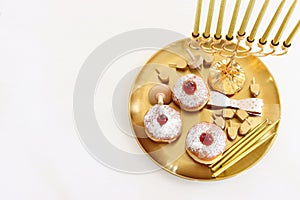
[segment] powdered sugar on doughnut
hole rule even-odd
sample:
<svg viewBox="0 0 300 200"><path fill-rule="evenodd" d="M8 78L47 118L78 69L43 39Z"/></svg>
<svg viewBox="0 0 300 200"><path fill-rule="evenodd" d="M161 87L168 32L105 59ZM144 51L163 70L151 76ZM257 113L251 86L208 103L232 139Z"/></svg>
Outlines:
<svg viewBox="0 0 300 200"><path fill-rule="evenodd" d="M199 107L205 104L207 101L209 97L209 92L208 88L206 84L202 78L193 74L187 74L187 75L180 77L175 84L173 90L173 96L174 100L184 107L192 109L195 108ZM191 95L187 94L183 89L183 84L187 81L192 81L196 84L196 88L195 92Z"/></svg>
<svg viewBox="0 0 300 200"><path fill-rule="evenodd" d="M145 127L152 136L158 139L171 139L179 136L181 132L182 123L181 120L180 113L174 109L167 105L162 105L156 104L158 105L155 105L148 111L144 117L144 123ZM165 124L161 126L157 120L158 117L163 114L166 115L168 119L168 120Z"/></svg>
<svg viewBox="0 0 300 200"><path fill-rule="evenodd" d="M217 126L216 125L205 122L200 122L191 128L188 133L186 140L186 147L193 152L200 158L212 158L217 156L223 152L226 146L226 135L222 129ZM201 142L199 138L202 133L207 133L212 135L213 137L213 141L211 145L205 145Z"/></svg>

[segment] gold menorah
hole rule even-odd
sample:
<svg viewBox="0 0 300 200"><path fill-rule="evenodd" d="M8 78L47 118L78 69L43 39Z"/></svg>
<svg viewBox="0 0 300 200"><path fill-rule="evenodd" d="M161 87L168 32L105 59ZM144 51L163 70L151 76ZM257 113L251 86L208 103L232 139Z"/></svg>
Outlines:
<svg viewBox="0 0 300 200"><path fill-rule="evenodd" d="M246 37L246 29L256 0L249 0L242 22L239 29L236 33L236 37L234 37L234 31L236 24L241 3L241 0L236 0L228 32L224 38L222 35L222 26L226 4L226 0L221 0L219 10L217 25L215 34L213 36L210 34L214 8L215 4L215 0L210 0L206 22L205 30L202 35L199 32L199 26L202 4L202 0L198 0L195 21L194 30L192 34L192 39L190 43L190 47L196 49L200 48L210 54L218 54L225 58L221 61L211 66L211 70L208 79L210 85L214 89L228 95L232 95L239 91L243 87L245 80L245 74L243 69L236 60L236 58L244 58L251 55L258 57L271 56L280 56L286 54L291 44L291 42L300 26L300 19L284 42L279 41L296 5L297 0L294 0L286 14L274 38L269 43L267 40L281 12L286 0L282 0L276 10L269 24L260 39L255 44L255 37L263 18L269 4L270 0L265 0L259 12L255 22L251 30L250 34ZM281 48L277 47L281 44Z"/></svg>

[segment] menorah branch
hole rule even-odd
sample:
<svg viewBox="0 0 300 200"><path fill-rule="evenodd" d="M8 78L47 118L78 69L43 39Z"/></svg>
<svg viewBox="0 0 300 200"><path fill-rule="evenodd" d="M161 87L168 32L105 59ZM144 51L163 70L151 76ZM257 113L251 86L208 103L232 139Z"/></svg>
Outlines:
<svg viewBox="0 0 300 200"><path fill-rule="evenodd" d="M201 14L202 1L198 0L194 31L192 34L193 37L190 43L190 47L194 49L201 49L207 53L213 55L217 54L224 58L224 59L211 66L211 71L209 77L209 81L213 89L221 92L227 95L233 95L241 89L245 81L245 73L243 69L236 61L236 59L251 56L261 57L272 56L281 56L287 53L293 39L300 26L300 22L299 21L290 33L288 37L285 41L280 42L280 39L298 1L294 0L284 17L273 39L269 42L267 40L282 10L286 0L282 0L278 6L269 24L261 38L256 42L255 37L261 23L267 10L269 4L269 0L266 0L261 7L254 24L249 35L246 35L247 26L255 4L255 0L250 0L245 11L239 30L235 32L236 23L239 15L241 0L236 0L228 32L225 37L222 37L222 28L225 9L226 4L225 0L220 1L218 19L216 30L215 34L210 34L213 17L213 9L215 4L215 0L210 0L207 15L205 30L202 35L199 32L199 25ZM279 46L281 42L281 49Z"/></svg>

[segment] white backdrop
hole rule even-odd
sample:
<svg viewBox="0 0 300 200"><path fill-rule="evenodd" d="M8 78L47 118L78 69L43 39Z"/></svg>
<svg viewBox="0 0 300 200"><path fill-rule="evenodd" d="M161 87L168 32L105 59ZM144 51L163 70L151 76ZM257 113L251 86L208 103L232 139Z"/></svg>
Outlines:
<svg viewBox="0 0 300 200"><path fill-rule="evenodd" d="M196 0L155 0L147 1L129 0L125 1L67 0L62 1L54 0L0 0L0 147L0 199L46 200L61 199L65 200L98 199L151 199L155 198L164 199L235 199L292 198L300 195L300 162L298 158L300 153L299 116L299 68L300 34L297 35L287 56L262 58L276 79L281 94L282 108L282 119L278 137L268 154L256 165L238 176L218 182L192 182L173 176L162 170L150 174L135 175L117 172L106 167L94 160L81 144L77 134L73 118L73 91L76 78L83 62L96 47L111 37L123 32L139 28L152 27L172 30L190 36L192 29ZM124 61L122 66L142 65L154 51L146 51ZM124 142L111 135L110 141L129 151L141 151L135 142ZM287 28L290 29L299 19L300 6L297 5L295 12ZM229 0L227 4L232 8L235 1ZM278 4L279 0L271 0L271 4ZM230 17L225 20L227 29ZM268 13L267 20L271 17L273 13ZM262 4L259 0L256 9ZM203 8L208 8L205 2ZM266 19L262 24L267 25Z"/></svg>

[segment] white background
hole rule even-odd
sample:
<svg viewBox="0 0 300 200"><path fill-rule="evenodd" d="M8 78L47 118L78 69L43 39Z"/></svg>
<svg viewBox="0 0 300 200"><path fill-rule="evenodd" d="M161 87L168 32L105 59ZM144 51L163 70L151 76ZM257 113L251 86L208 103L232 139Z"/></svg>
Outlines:
<svg viewBox="0 0 300 200"><path fill-rule="evenodd" d="M149 1L127 0L102 1L90 0L26 0L0 0L0 160L0 199L46 200L112 199L231 199L296 198L300 195L299 126L299 68L300 34L297 35L287 56L262 58L276 79L281 94L282 108L282 119L278 137L268 154L257 165L237 176L223 181L213 182L194 182L175 177L162 170L154 173L140 175L124 174L105 167L92 158L80 143L73 120L72 99L75 80L83 62L96 47L113 36L132 29L150 27L169 29L190 36L193 24L196 0L153 0ZM295 12L287 28L290 30L299 18L300 6L297 5ZM135 64L143 64L153 52L146 52L134 60ZM279 0L271 0L272 9L278 5ZM234 1L229 0L227 4L232 10ZM226 17L225 32L231 17ZM265 19L270 19L273 12L271 10ZM262 2L258 1L255 10L259 9ZM264 20L263 25L266 28L268 20ZM201 30L205 21L202 16ZM205 2L203 8L208 8Z"/></svg>

